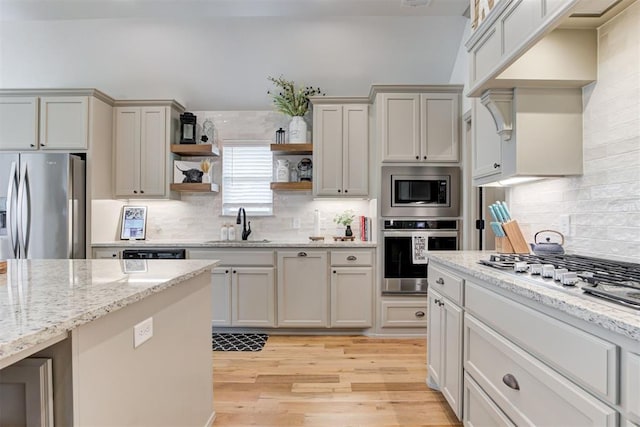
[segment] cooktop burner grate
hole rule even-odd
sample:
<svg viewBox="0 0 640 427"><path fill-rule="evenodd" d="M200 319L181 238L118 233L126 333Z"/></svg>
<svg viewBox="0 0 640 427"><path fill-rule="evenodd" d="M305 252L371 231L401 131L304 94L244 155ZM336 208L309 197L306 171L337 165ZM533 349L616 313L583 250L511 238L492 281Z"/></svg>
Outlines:
<svg viewBox="0 0 640 427"><path fill-rule="evenodd" d="M602 259L578 255L568 255L564 254L552 255L505 254L491 255L489 260L480 260L481 264L504 270L514 270L515 262L523 262L531 264L553 265L555 269L566 269L570 272L575 272L582 281L581 288L584 292L635 307L640 309L640 264Z"/></svg>

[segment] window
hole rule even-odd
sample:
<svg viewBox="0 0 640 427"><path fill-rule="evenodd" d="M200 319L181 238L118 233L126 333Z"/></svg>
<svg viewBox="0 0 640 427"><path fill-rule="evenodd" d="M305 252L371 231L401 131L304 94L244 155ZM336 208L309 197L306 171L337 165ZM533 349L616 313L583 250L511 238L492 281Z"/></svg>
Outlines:
<svg viewBox="0 0 640 427"><path fill-rule="evenodd" d="M273 194L270 188L273 171L273 160L269 145L271 141L233 141L225 140L223 149L222 176L223 185L222 192L222 215L236 215L240 207L245 208L247 214L262 216L273 214Z"/></svg>

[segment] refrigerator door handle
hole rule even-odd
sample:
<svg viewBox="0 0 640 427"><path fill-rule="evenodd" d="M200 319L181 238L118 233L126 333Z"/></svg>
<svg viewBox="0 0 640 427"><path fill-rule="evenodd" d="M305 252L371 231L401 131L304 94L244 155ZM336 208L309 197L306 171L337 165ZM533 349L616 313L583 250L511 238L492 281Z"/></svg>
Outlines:
<svg viewBox="0 0 640 427"><path fill-rule="evenodd" d="M10 167L9 182L7 192L7 205L6 209L7 233L10 245L11 255L15 258L19 258L19 254L17 226L19 226L19 216L17 210L18 204L16 198L16 192L18 185L17 166L17 162L12 162Z"/></svg>
<svg viewBox="0 0 640 427"><path fill-rule="evenodd" d="M27 165L25 162L24 167L21 171L20 183L18 191L18 206L23 207L24 203L25 192L26 192L27 206L26 215L22 214L22 219L26 221L26 227L21 223L18 227L18 236L24 258L28 257L31 222L31 200L29 178Z"/></svg>

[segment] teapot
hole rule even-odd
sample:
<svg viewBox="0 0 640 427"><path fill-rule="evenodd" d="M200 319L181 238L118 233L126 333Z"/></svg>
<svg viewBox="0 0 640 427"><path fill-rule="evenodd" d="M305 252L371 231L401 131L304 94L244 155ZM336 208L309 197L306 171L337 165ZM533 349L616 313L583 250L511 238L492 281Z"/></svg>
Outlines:
<svg viewBox="0 0 640 427"><path fill-rule="evenodd" d="M537 232L534 236L534 243L529 243L535 255L543 255L564 254L564 250L562 246L564 243L564 235L558 231L552 230L542 230ZM561 240L561 243L554 243L550 242L550 237L546 237L546 242L538 242L537 236L542 233L554 233L560 236Z"/></svg>

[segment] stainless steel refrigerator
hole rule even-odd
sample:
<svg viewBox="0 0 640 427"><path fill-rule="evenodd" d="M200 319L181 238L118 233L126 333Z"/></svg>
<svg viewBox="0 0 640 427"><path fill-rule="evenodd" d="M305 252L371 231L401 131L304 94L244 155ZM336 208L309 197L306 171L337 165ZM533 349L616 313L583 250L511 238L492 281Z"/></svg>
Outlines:
<svg viewBox="0 0 640 427"><path fill-rule="evenodd" d="M0 259L52 259L85 258L85 161L77 155L61 153L2 153L0 157Z"/></svg>

